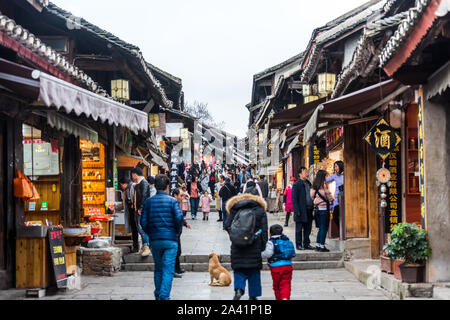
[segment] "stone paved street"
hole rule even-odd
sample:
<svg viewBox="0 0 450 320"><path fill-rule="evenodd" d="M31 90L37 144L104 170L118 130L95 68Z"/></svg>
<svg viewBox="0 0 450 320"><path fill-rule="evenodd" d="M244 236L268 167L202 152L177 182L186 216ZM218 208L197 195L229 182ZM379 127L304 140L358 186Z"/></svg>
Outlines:
<svg viewBox="0 0 450 320"><path fill-rule="evenodd" d="M344 268L338 269L300 270L294 271L292 290L292 300L305 300L314 299L323 300L380 299L384 300L388 298L380 291L369 289L358 281L355 277ZM78 299L101 300L154 300L153 272L121 272L112 277L81 276L81 290L72 290L66 293L40 298L46 300ZM209 221L197 220L193 221L188 217L188 222L192 224L192 230L185 229L183 235L183 255L203 255L214 251L220 254L229 254L229 240L226 232L222 231L222 225L217 222L217 214L212 212ZM228 300L232 298L234 293L233 286L222 288L209 286L209 274L205 272L186 272L181 279L174 279L172 294L172 300ZM263 293L262 300L274 300L270 271L262 271L262 277ZM0 299L24 299L25 290L0 291ZM269 214L269 225L282 222L283 217ZM285 231L288 236L294 239L294 228L292 223ZM247 294L242 299L248 299Z"/></svg>

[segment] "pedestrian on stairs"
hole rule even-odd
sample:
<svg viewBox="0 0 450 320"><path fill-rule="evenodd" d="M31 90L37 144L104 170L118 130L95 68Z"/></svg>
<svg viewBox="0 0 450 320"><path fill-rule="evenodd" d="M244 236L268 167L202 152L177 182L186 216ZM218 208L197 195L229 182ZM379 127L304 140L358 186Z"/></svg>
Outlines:
<svg viewBox="0 0 450 320"><path fill-rule="evenodd" d="M182 252L181 249L181 240L182 228L178 236L178 247L175 265L175 269L174 276L176 278L182 278L182 273L186 272L185 271L182 267L181 269L180 257ZM182 205L182 201L184 200L184 195L183 191L178 188L177 188L172 191L172 197L173 197L178 201L179 205ZM189 229L191 228L190 224L187 223L184 213L182 214L184 215L183 222L183 226Z"/></svg>
<svg viewBox="0 0 450 320"><path fill-rule="evenodd" d="M287 227L289 223L290 216L294 210L292 199L292 187L294 184L296 180L295 176L290 179L290 183L286 188L284 192L284 196L285 208L286 216L285 225L283 226Z"/></svg>
<svg viewBox="0 0 450 320"><path fill-rule="evenodd" d="M199 206L201 207L203 214L203 221L207 221L209 220L209 216L211 203L213 201L211 197L207 191L204 191L204 192L200 199L200 202Z"/></svg>
<svg viewBox="0 0 450 320"><path fill-rule="evenodd" d="M144 202L141 223L144 230L149 236L152 254L155 264L154 278L155 288L154 293L156 300L169 300L175 268L176 256L177 256L179 235L182 229L183 217L178 201L169 195L170 180L167 175L157 175L155 178L155 186L157 190L157 194Z"/></svg>
<svg viewBox="0 0 450 320"><path fill-rule="evenodd" d="M326 180L327 172L323 170L319 170L314 181L310 194L316 211L315 215L317 215L316 220L319 226L319 231L317 235L316 247L316 251L323 252L330 252L325 246L326 235L328 231L330 220L330 203L334 200L331 194L326 185Z"/></svg>

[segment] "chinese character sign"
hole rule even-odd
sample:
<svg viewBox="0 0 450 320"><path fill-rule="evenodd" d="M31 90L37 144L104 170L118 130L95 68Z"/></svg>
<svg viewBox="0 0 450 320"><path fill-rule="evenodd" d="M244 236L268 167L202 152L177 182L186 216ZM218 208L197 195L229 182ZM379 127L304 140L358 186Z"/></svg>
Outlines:
<svg viewBox="0 0 450 320"><path fill-rule="evenodd" d="M421 87L418 91L418 131L419 137L418 141L419 155L419 186L421 206L421 219L422 227L426 228L425 191L425 169L424 146L424 140L423 107L423 90Z"/></svg>
<svg viewBox="0 0 450 320"><path fill-rule="evenodd" d="M388 157L391 152L400 144L401 140L399 135L384 119L380 119L369 131L364 138L364 139L377 154L384 160Z"/></svg>
<svg viewBox="0 0 450 320"><path fill-rule="evenodd" d="M390 179L390 186L388 183L386 199L387 205L385 213L385 232L390 233L393 227L398 223L402 222L402 197L401 162L401 157L400 146L398 145L390 154L385 160L385 166L391 172ZM380 160L379 167L383 166L382 165Z"/></svg>
<svg viewBox="0 0 450 320"><path fill-rule="evenodd" d="M51 256L51 260L53 267L56 283L58 288L65 288L67 281L66 266L64 245L63 227L49 227L48 232L48 239L50 252Z"/></svg>

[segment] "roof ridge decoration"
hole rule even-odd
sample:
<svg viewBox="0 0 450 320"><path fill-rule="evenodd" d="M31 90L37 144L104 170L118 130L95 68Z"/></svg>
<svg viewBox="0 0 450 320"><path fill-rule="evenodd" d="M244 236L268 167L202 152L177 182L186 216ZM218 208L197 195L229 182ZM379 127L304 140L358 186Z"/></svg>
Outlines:
<svg viewBox="0 0 450 320"><path fill-rule="evenodd" d="M370 60L364 57L375 55L376 57L381 50L379 47L374 54L373 51L374 47L370 45L372 39L386 29L399 24L402 19L406 17L408 13L406 11L393 16L384 18L367 24L355 50L350 64L345 67L337 77L336 85L331 95L331 99L334 99L341 95L352 81L358 76ZM365 55L366 52L373 53L369 55ZM363 73L368 73L367 68Z"/></svg>
<svg viewBox="0 0 450 320"><path fill-rule="evenodd" d="M147 66L149 66L150 69L154 69L157 72L162 74L176 83L181 85L182 83L182 79L175 76L166 71L165 71L158 67L148 62L146 62Z"/></svg>
<svg viewBox="0 0 450 320"><path fill-rule="evenodd" d="M401 21L399 26L393 35L388 41L385 47L379 56L379 65L381 68L384 67L395 54L402 45L406 39L410 34L432 0L417 0L416 5L408 10L407 17Z"/></svg>
<svg viewBox="0 0 450 320"><path fill-rule="evenodd" d="M384 6L388 0L381 0L383 1L378 1L368 7L362 6L363 10L358 12L344 20L338 24L328 29L321 31L319 27L317 36L313 39L310 40L311 53L300 80L303 82L309 82L311 74L315 68L317 63L317 58L322 51L323 46L329 41L334 39L362 22L367 20L376 13L381 12ZM350 11L354 12L355 10Z"/></svg>
<svg viewBox="0 0 450 320"><path fill-rule="evenodd" d="M119 38L113 34L89 22L82 18L81 18L76 22L79 22L79 27L84 28L85 30L126 51L138 60L142 69L149 79L153 87L158 91L161 96L162 101L166 107L171 108L173 107L173 102L168 99L160 82L155 78L147 64L139 47L129 43ZM51 2L45 7L48 12L65 20L69 20L74 18L73 14L57 6Z"/></svg>
<svg viewBox="0 0 450 320"><path fill-rule="evenodd" d="M65 57L58 53L51 47L47 45L37 37L26 29L19 25L12 19L4 15L0 11L0 31L3 31L10 36L32 51L47 59L51 64L74 79L85 85L90 91L112 99L102 87L83 71L68 61Z"/></svg>
<svg viewBox="0 0 450 320"><path fill-rule="evenodd" d="M306 51L304 51L300 53L276 65L268 68L254 75L253 78L256 79L261 77L269 73L273 72L286 66L300 59L303 60L304 56L305 58Z"/></svg>

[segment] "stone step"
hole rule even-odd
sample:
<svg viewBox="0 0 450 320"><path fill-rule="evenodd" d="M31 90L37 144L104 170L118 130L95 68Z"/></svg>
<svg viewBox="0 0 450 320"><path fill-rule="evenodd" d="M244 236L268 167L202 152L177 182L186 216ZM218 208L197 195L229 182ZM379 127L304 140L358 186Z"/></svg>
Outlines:
<svg viewBox="0 0 450 320"><path fill-rule="evenodd" d="M327 269L332 269L343 268L343 261L294 261L293 266L294 270L304 270ZM129 263L127 264L122 264L122 271L154 271L154 263ZM209 267L208 263L181 263L182 268L189 272L208 272ZM222 263L223 268L224 267L229 271L231 271L231 263ZM263 270L269 270L269 266L265 263L263 265Z"/></svg>
<svg viewBox="0 0 450 320"><path fill-rule="evenodd" d="M296 257L293 258L293 261L339 261L343 260L343 252L328 252L326 253L310 251L303 251L301 252L297 252ZM123 259L125 264L142 263L154 263L153 258L151 255L147 257L142 257L138 254L124 254ZM179 258L181 263L209 263L209 255L183 255ZM220 258L221 263L230 263L230 255L221 255Z"/></svg>

